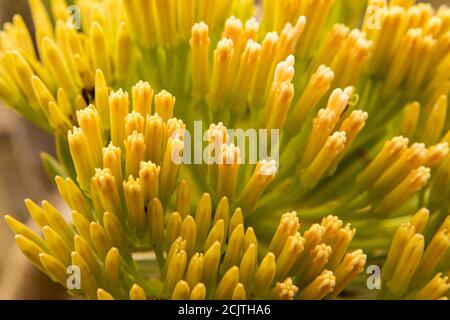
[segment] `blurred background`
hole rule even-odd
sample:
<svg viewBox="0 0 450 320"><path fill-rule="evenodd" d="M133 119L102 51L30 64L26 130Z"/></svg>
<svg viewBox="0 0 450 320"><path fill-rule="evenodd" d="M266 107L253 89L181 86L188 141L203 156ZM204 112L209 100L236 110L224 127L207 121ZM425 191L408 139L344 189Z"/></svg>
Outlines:
<svg viewBox="0 0 450 320"><path fill-rule="evenodd" d="M39 152L44 151L54 155L52 137L27 123L12 111L0 103L0 254L0 299L59 299L67 297L60 287L52 283L23 257L14 244L14 237L6 225L3 218L4 214L12 215L24 222L28 223L28 216L23 200L29 197L36 202L46 199L56 205L63 206L61 200L55 192L55 188L43 169L40 161ZM19 13L23 16L31 29L30 18L27 0L0 0L0 25L10 20L14 14ZM431 0L426 2L430 2L435 5L450 4L450 0ZM365 0L347 0L350 1L364 1Z"/></svg>

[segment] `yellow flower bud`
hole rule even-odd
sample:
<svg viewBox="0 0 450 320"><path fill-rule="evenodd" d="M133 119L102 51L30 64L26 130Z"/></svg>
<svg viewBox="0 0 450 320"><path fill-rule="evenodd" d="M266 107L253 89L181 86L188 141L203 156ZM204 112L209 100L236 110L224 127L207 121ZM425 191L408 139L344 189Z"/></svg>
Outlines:
<svg viewBox="0 0 450 320"><path fill-rule="evenodd" d="M182 180L178 188L177 193L177 210L180 214L182 218L185 218L190 212L190 195L188 183L187 184L186 180Z"/></svg>
<svg viewBox="0 0 450 320"><path fill-rule="evenodd" d="M307 287L301 290L297 298L301 300L318 300L322 299L330 293L333 292L336 283L336 279L332 271L324 270L321 274L314 279Z"/></svg>
<svg viewBox="0 0 450 320"><path fill-rule="evenodd" d="M102 260L104 260L107 254L112 247L111 241L106 233L104 228L102 226L95 222L91 222L90 227L90 238L91 238L96 251L100 256Z"/></svg>
<svg viewBox="0 0 450 320"><path fill-rule="evenodd" d="M233 293L234 289L238 283L239 281L239 269L237 266L233 266L225 273L218 285L217 288L216 292L215 297L217 300L228 300L232 298Z"/></svg>
<svg viewBox="0 0 450 320"><path fill-rule="evenodd" d="M64 265L70 265L70 260L71 249L61 236L50 227L46 225L43 229L43 233L47 247L49 248L49 252L56 258Z"/></svg>
<svg viewBox="0 0 450 320"><path fill-rule="evenodd" d="M94 21L90 27L90 31L89 35L91 52L90 53L92 57L93 63L94 68L102 70L104 74L106 81L110 82L112 78L111 63L111 59L110 55L108 51L108 46L105 32L100 24Z"/></svg>
<svg viewBox="0 0 450 320"><path fill-rule="evenodd" d="M147 298L145 292L141 287L136 284L134 284L131 288L129 294L131 300L147 300Z"/></svg>
<svg viewBox="0 0 450 320"><path fill-rule="evenodd" d="M114 146L116 146L123 150L124 150L125 130L125 118L129 110L129 106L128 93L119 90L119 91L111 93L109 100L109 105L110 107L109 112L110 116L111 140Z"/></svg>
<svg viewBox="0 0 450 320"><path fill-rule="evenodd" d="M255 275L253 283L253 290L256 294L261 295L265 294L271 286L275 276L276 270L276 261L274 253L268 252L262 261Z"/></svg>
<svg viewBox="0 0 450 320"><path fill-rule="evenodd" d="M195 286L201 282L203 276L204 268L204 258L203 254L196 253L191 259L188 266L186 274L186 280L190 287L195 288Z"/></svg>
<svg viewBox="0 0 450 320"><path fill-rule="evenodd" d="M50 255L45 253L41 253L39 256L40 261L47 274L55 281L62 285L64 287L68 286L67 285L67 278L66 269L64 265L59 261Z"/></svg>
<svg viewBox="0 0 450 320"><path fill-rule="evenodd" d="M82 287L83 293L88 297L86 298L94 300L97 296L96 292L98 288L97 283L91 271L86 263L82 257L76 252L72 252L71 256L72 258L72 265L79 267L80 271L81 289Z"/></svg>
<svg viewBox="0 0 450 320"><path fill-rule="evenodd" d="M145 117L152 114L152 106L154 94L154 91L150 85L146 82L140 81L132 88L133 110L134 111L139 113Z"/></svg>
<svg viewBox="0 0 450 320"><path fill-rule="evenodd" d="M135 180L131 175L128 180L123 182L124 193L128 216L128 220L131 228L139 234L143 233L147 228L147 224L144 205L144 198L143 191L139 179Z"/></svg>
<svg viewBox="0 0 450 320"><path fill-rule="evenodd" d="M212 206L210 194L204 193L201 198L197 205L195 216L195 223L197 227L197 240L196 247L198 251L204 246L210 227L212 216L211 218L212 212Z"/></svg>
<svg viewBox="0 0 450 320"><path fill-rule="evenodd" d="M192 92L194 97L198 99L203 99L208 92L209 80L209 52L210 40L208 36L208 26L203 22L194 24L192 28L192 35L190 41L190 46L192 54L192 67L195 72L192 72Z"/></svg>
<svg viewBox="0 0 450 320"><path fill-rule="evenodd" d="M175 287L171 298L173 300L188 300L190 296L190 288L187 282L182 280L178 282Z"/></svg>
<svg viewBox="0 0 450 320"><path fill-rule="evenodd" d="M277 171L277 163L273 160L269 161L263 160L259 161L253 174L242 192L238 202L239 207L241 208L245 215L249 215L255 210L256 204L269 184L275 179L275 175Z"/></svg>
<svg viewBox="0 0 450 320"><path fill-rule="evenodd" d="M199 283L191 290L191 294L189 300L205 300L206 296L206 288L204 284L203 283Z"/></svg>
<svg viewBox="0 0 450 320"><path fill-rule="evenodd" d="M126 176L137 176L140 168L140 164L145 158L145 150L146 148L144 135L134 131L127 139L125 142L126 154Z"/></svg>
<svg viewBox="0 0 450 320"><path fill-rule="evenodd" d="M181 280L184 274L186 268L187 258L186 253L183 249L173 255L168 262L168 266L166 278L164 286L164 292L169 295L173 294L176 284Z"/></svg>
<svg viewBox="0 0 450 320"><path fill-rule="evenodd" d="M175 103L175 97L173 96L168 92L164 90L163 90L155 96L155 110L157 114L161 117L163 121L167 122L169 119L173 118L173 111Z"/></svg>
<svg viewBox="0 0 450 320"><path fill-rule="evenodd" d="M284 282L277 282L274 289L272 291L272 295L274 299L281 300L293 300L295 296L298 291L298 287L295 286L291 278L287 278Z"/></svg>

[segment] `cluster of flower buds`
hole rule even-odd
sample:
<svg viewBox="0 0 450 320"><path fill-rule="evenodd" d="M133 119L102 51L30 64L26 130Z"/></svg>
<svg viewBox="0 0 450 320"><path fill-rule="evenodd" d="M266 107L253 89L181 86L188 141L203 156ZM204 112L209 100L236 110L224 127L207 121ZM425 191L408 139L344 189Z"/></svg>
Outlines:
<svg viewBox="0 0 450 320"><path fill-rule="evenodd" d="M449 280L450 272L449 256L450 252L450 216L446 217L440 226L438 221L429 221L429 210L422 208L409 221L402 224L397 231L394 237L382 270L384 288L381 294L382 298L429 300L442 299L447 299L450 294L450 284Z"/></svg>
<svg viewBox="0 0 450 320"><path fill-rule="evenodd" d="M127 202L127 219L122 211L118 213L113 207L94 218L79 190L71 182L59 180L59 185L65 185L65 195L81 210L72 212L73 227L66 222L61 213L45 200L40 207L30 200L26 201L29 212L42 229L43 238L26 226L10 216L6 216L7 222L16 235L16 242L23 253L39 268L74 294L80 294L89 299L149 299L160 298L183 299L234 299L239 300L251 298L290 299L320 299L336 296L347 287L353 278L363 271L367 259L361 250L347 251L356 232L336 217L328 216L319 224L314 224L301 235L299 219L294 211L283 215L268 248L258 242L253 227L244 228L244 217L240 208L232 211L227 198L223 197L213 210L210 194L203 194L191 216L190 195L187 183L183 181L179 187L176 202L176 211L165 211L158 197L153 198L145 208L138 208L138 203ZM146 252L147 262L159 265L159 277L155 273L147 274L138 266L142 252ZM79 267L81 288L72 288L66 270L70 267ZM110 194L111 202L116 195Z"/></svg>

